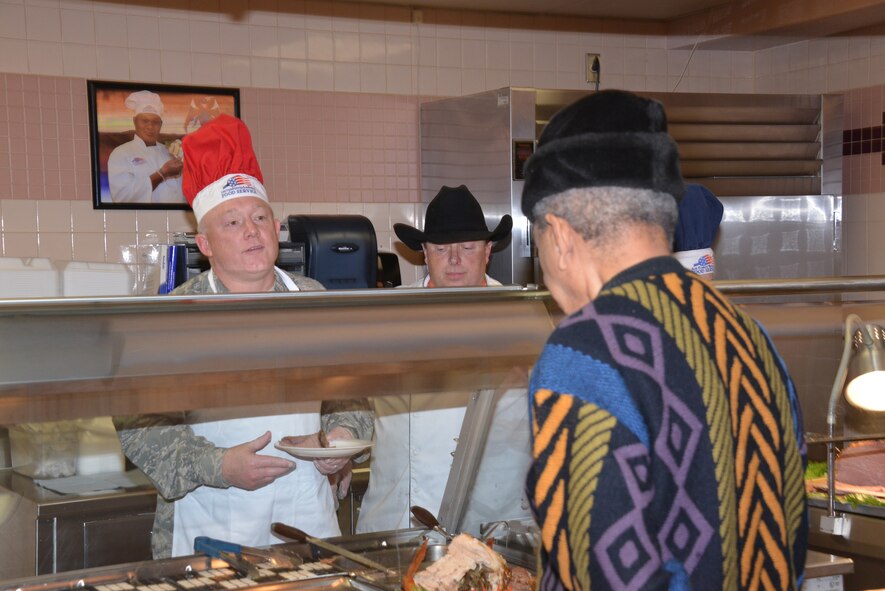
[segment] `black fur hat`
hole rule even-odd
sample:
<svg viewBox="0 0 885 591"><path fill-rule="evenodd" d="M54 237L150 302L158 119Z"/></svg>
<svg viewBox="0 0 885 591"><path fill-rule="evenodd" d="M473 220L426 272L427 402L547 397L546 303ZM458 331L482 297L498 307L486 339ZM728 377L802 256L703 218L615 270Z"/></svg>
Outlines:
<svg viewBox="0 0 885 591"><path fill-rule="evenodd" d="M542 133L535 152L525 164L525 181L522 197L522 212L532 220L534 206L545 197L576 188L613 186L656 190L671 195L679 202L684 190L676 143L667 132L667 118L660 102L620 90L604 90L584 97L561 110L549 121Z"/></svg>

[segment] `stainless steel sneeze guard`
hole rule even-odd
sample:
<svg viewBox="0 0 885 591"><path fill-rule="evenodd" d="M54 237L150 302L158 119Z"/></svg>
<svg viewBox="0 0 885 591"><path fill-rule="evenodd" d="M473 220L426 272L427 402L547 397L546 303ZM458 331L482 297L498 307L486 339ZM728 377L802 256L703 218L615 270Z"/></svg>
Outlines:
<svg viewBox="0 0 885 591"><path fill-rule="evenodd" d="M224 406L267 412L259 406L305 400L496 387L513 367L529 370L561 314L547 291L512 287L497 288L360 290L269 294L0 300L0 408L9 423L137 413L168 412ZM750 309L777 341L778 335L808 333L836 335L844 315L842 297L853 292L885 292L885 277L875 277L729 281L715 282L725 294L748 300ZM834 293L831 301L809 305L752 304L758 296ZM873 312L863 318L885 317L885 313Z"/></svg>
<svg viewBox="0 0 885 591"><path fill-rule="evenodd" d="M0 301L0 410L8 423L110 415L286 403L291 401L494 387L512 367L530 368L552 328L548 292L507 287L470 289L411 289L176 297L104 298Z"/></svg>

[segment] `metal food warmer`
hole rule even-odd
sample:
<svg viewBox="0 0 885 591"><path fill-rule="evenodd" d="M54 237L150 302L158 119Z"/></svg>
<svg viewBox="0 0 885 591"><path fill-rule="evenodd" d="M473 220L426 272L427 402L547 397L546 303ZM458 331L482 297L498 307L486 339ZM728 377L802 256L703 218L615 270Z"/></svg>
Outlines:
<svg viewBox="0 0 885 591"><path fill-rule="evenodd" d="M496 388L515 368L528 372L560 314L547 291L514 287L470 289L411 289L275 294L45 299L0 301L0 414L8 424L112 415L174 412L193 409L271 405L289 401ZM87 588L99 591L175 591L197 587L210 589L252 586L280 588L354 587L363 590L400 587L400 577L426 530L401 530L338 538L340 545L387 566L392 572L371 571L303 544L282 544L309 563L324 559L334 570L315 569L310 577L277 569L257 578L244 577L223 561L200 556L120 564L33 576L33 572L0 574L0 589L54 589ZM885 317L885 306L831 300L806 304L745 303L767 328L792 369L810 425L816 423L815 406L824 400L835 366L841 320L849 307L867 318ZM513 527L500 533L497 549L513 564L534 568L534 532ZM851 561L833 557L822 547L809 554L808 577L840 577L851 568ZM5 514L0 515L0 551L28 547L33 532L4 532ZM462 433L481 431L482 400L477 396L468 408ZM722 290L753 300L754 282L721 282ZM459 445L460 460L467 481L471 457L478 449ZM790 283L791 294L808 290L808 284ZM462 488L447 499L450 506L468 492ZM885 291L882 279L869 288ZM852 291L839 282L836 292ZM457 521L457 506L448 518Z"/></svg>
<svg viewBox="0 0 885 591"><path fill-rule="evenodd" d="M0 301L0 415L6 425L116 415L167 413L224 406L270 413L283 402L455 390L492 391L516 370L526 376L555 322L547 292L513 287L471 289L363 290L220 296L37 299ZM0 481L0 581L134 560L121 550L131 544L146 548L152 516L146 509L152 501L151 491L139 490L126 496L139 504L113 531L81 511L82 503L37 489L30 479L6 470ZM455 459L467 466L479 446L460 446ZM483 396L477 394L470 405L480 408ZM96 499L108 511L110 496ZM98 557L111 546L117 553ZM84 547L72 552L74 542Z"/></svg>
<svg viewBox="0 0 885 591"><path fill-rule="evenodd" d="M0 589L22 591L56 591L78 589L90 591L219 591L248 588L274 590L310 591L354 589L358 591L392 591L400 589L402 578L419 546L427 539L428 544L424 561L425 565L438 559L445 554L444 537L421 529L404 529L328 540L347 551L356 553L365 560L377 563L379 568L373 569L342 556L302 543L283 543L263 549L286 559L228 559L199 555L110 566L0 582ZM532 548L518 534L511 537L512 543L500 542L494 547L511 565L531 570L535 567Z"/></svg>

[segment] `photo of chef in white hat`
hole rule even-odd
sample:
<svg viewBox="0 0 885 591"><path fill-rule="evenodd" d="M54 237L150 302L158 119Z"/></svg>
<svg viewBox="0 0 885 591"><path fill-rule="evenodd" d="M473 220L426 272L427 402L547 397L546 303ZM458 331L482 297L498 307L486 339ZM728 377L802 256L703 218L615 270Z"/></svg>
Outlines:
<svg viewBox="0 0 885 591"><path fill-rule="evenodd" d="M146 90L130 93L125 101L125 107L133 111L134 136L131 140L115 148L108 158L108 179L111 198L114 203L149 204L153 203L176 204L185 204L181 182L183 163L180 157L173 156L160 140L160 134L163 124L164 106L159 94Z"/></svg>

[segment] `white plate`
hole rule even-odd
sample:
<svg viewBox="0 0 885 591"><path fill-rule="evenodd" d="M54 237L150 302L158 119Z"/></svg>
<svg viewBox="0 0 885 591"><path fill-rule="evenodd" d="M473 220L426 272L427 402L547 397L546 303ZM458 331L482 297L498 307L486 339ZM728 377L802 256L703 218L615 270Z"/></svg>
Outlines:
<svg viewBox="0 0 885 591"><path fill-rule="evenodd" d="M275 447L292 455L301 458L315 459L318 458L336 458L353 456L366 449L373 446L372 441L366 440L331 440L328 447L319 448L290 446L285 445L280 442L275 443Z"/></svg>

